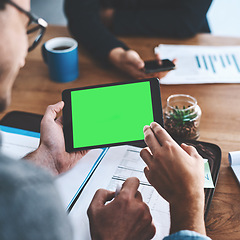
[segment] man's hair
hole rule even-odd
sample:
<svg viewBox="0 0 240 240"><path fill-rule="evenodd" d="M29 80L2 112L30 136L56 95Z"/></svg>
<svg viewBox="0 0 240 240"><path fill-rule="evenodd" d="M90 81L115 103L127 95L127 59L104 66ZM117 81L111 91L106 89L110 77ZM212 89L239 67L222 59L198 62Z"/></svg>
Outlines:
<svg viewBox="0 0 240 240"><path fill-rule="evenodd" d="M0 0L0 10L4 10L5 8L5 7L7 0Z"/></svg>

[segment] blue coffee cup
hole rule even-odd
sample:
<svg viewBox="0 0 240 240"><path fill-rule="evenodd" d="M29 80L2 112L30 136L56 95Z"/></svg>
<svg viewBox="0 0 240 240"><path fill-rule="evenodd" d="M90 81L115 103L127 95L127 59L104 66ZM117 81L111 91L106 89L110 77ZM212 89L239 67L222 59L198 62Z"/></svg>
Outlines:
<svg viewBox="0 0 240 240"><path fill-rule="evenodd" d="M79 77L78 54L78 45L77 41L71 38L65 37L58 37L47 41L42 46L42 54L44 61L48 66L49 74L51 79L56 82L63 83L69 82L74 80Z"/></svg>

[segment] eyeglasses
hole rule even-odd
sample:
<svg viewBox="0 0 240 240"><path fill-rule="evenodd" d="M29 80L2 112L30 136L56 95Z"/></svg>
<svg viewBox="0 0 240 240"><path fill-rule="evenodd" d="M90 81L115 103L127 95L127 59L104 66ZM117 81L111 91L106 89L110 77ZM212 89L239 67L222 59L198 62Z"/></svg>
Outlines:
<svg viewBox="0 0 240 240"><path fill-rule="evenodd" d="M36 16L30 12L23 9L16 4L10 0L5 1L26 15L29 19L28 25L27 28L27 33L28 37L29 45L28 51L32 51L38 45L42 38L46 30L47 25L48 26L47 22L43 19Z"/></svg>

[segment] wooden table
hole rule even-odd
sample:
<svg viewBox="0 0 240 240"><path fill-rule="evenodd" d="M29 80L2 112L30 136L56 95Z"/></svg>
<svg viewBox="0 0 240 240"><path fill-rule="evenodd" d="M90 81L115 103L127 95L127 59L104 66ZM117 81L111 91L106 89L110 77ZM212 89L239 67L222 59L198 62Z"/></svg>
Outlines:
<svg viewBox="0 0 240 240"><path fill-rule="evenodd" d="M161 90L163 106L165 105L167 97L172 94L180 93L192 95L197 99L202 111L200 138L199 140L217 144L222 150L222 162L220 172L219 179L206 222L207 232L208 236L215 240L228 239L235 240L240 239L240 188L229 166L227 156L229 151L233 151L240 150L240 84L207 84L203 85L162 85ZM25 66L20 72L13 87L12 100L12 104L6 111L16 110L44 114L47 105L55 103L61 99L61 93L65 88L79 87L104 83L124 81L130 78L114 69L102 69L80 46L79 53L79 58L80 76L76 81L69 83L61 84L50 81L48 74L47 67L42 60L41 55L41 46L28 55ZM208 34L201 34L193 38L185 40L179 40L155 38L121 38L130 47L138 52L144 60L153 58L153 48L160 43L169 44L212 45L240 45L240 38L215 37ZM59 36L69 36L67 29L64 27L50 26L48 29L43 41ZM0 114L1 119L6 112Z"/></svg>

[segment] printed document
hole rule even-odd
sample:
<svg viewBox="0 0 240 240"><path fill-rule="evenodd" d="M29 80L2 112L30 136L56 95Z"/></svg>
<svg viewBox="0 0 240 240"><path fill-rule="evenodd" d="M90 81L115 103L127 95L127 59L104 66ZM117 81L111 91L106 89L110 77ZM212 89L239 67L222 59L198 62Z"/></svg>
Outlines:
<svg viewBox="0 0 240 240"><path fill-rule="evenodd" d="M139 190L143 196L143 200L149 206L157 231L154 239L160 239L169 234L170 224L170 220L169 205L148 182L143 171L146 165L140 156L141 148L126 145L115 147L91 150L79 161L74 168L67 172L58 176L55 181L56 186L59 191L60 195L66 210L79 194L79 197L69 213L69 217L72 223L74 235L74 239L88 240L90 237L89 224L87 214L87 210L95 193L99 188L103 188L115 191L117 186L121 185L128 177L137 177L140 181ZM0 126L2 139L2 146L1 150L8 156L19 159L23 157L28 153L35 150L39 144L39 133L35 133L18 129ZM205 187L211 188L214 187L208 162L209 161L205 160Z"/></svg>
<svg viewBox="0 0 240 240"><path fill-rule="evenodd" d="M160 81L161 84L195 84L218 83L240 83L240 46L201 46L179 45L167 45L161 44L155 48L155 53L159 53L162 59L167 58L171 60L177 58L176 69L171 71L163 78Z"/></svg>
<svg viewBox="0 0 240 240"><path fill-rule="evenodd" d="M88 218L86 212L95 192L100 188L103 188L115 191L117 185L121 185L126 179L126 178L134 176L139 178L140 182L139 191L143 194L143 199L149 206L157 231L154 239L160 239L169 234L170 224L169 204L164 200L148 182L143 171L145 164L141 158L139 153L141 149L139 148L128 146L120 146L111 148L91 150L86 156L81 159L75 167L66 173L60 175L55 182L66 209L80 187L84 188L84 190L69 214L70 219L73 225L74 239L91 240L90 235ZM23 136L21 130L19 130L1 126L2 148L5 154L18 159L22 158L28 153L35 150L38 146L40 137L32 136L32 132L25 132ZM89 181L85 186L81 185L93 170L94 168L94 172ZM103 157L97 166L95 165L101 155Z"/></svg>
<svg viewBox="0 0 240 240"><path fill-rule="evenodd" d="M138 177L140 181L140 185L139 190L143 196L143 200L148 204L157 231L154 239L160 239L169 234L170 224L170 220L169 205L148 182L144 174L143 170L146 165L140 157L140 148L129 146L119 146L117 147L111 147L106 154L88 183L69 215L74 227L74 239L89 240L90 236L89 226L87 212L88 207L97 189L102 188L108 189L114 191L116 190L117 185L121 185L129 177Z"/></svg>

